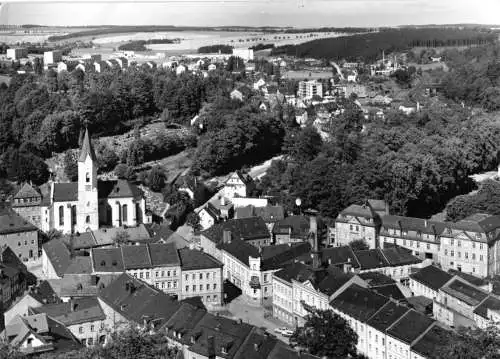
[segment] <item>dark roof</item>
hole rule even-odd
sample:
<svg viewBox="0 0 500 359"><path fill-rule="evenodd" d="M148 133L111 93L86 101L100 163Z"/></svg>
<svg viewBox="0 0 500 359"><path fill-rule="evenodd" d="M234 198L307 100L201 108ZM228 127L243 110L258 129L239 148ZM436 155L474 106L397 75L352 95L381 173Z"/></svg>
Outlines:
<svg viewBox="0 0 500 359"><path fill-rule="evenodd" d="M302 255L311 251L311 247L310 243L306 242L298 242L300 243L283 244L279 245L267 246L262 247L261 262L261 270L263 271L273 269L280 269L283 264L291 261Z"/></svg>
<svg viewBox="0 0 500 359"><path fill-rule="evenodd" d="M470 216L460 221L451 224L452 228L460 230L475 232L480 233L488 233L494 230L500 226L500 216L496 215L492 216L488 214L481 213L477 213ZM485 238L482 238L482 242L486 240Z"/></svg>
<svg viewBox="0 0 500 359"><path fill-rule="evenodd" d="M341 270L332 268L327 273L326 277L318 283L318 289L323 293L329 296L333 294L355 276L351 273L345 273Z"/></svg>
<svg viewBox="0 0 500 359"><path fill-rule="evenodd" d="M69 246L71 244L74 250L93 248L97 246L97 241L93 235L92 231L87 231L89 232L77 233L72 236L70 235L66 235L62 237L61 236L61 240Z"/></svg>
<svg viewBox="0 0 500 359"><path fill-rule="evenodd" d="M120 248L91 248L91 254L94 270L96 272L121 272L125 271L121 250Z"/></svg>
<svg viewBox="0 0 500 359"><path fill-rule="evenodd" d="M198 322L206 315L207 311L204 309L196 307L189 303L183 302L179 307L177 311L165 322L163 326L166 330L167 336L171 338L175 336L176 341L182 340L183 338L178 338L177 336L180 331L181 336L185 334L197 325Z"/></svg>
<svg viewBox="0 0 500 359"><path fill-rule="evenodd" d="M138 246L132 245L134 246L124 246L120 247L121 252L122 252L124 268L127 270L132 269L146 268L151 267L151 259L149 254L148 247L143 245Z"/></svg>
<svg viewBox="0 0 500 359"><path fill-rule="evenodd" d="M70 182L68 183L53 183L54 188L53 193L53 202L63 202L78 201L78 182Z"/></svg>
<svg viewBox="0 0 500 359"><path fill-rule="evenodd" d="M411 348L411 350L425 357L432 358L441 346L442 347L447 346L452 338L452 333L436 325L435 325L416 342Z"/></svg>
<svg viewBox="0 0 500 359"><path fill-rule="evenodd" d="M399 302L407 301L405 296L400 289L397 284L393 284L371 287L372 290L379 294L383 295L388 298L390 298Z"/></svg>
<svg viewBox="0 0 500 359"><path fill-rule="evenodd" d="M37 286L30 289L28 293L31 296L41 304L46 303L51 303L58 302L59 298L48 281L42 280Z"/></svg>
<svg viewBox="0 0 500 359"><path fill-rule="evenodd" d="M499 311L500 309L500 299L495 296L491 295L489 295L474 311L474 313L486 319L489 319L487 315L487 309L489 309L495 311Z"/></svg>
<svg viewBox="0 0 500 359"><path fill-rule="evenodd" d="M292 279L296 280L300 282L303 282L310 278L312 272L310 267L306 265L299 262L293 262L286 265L280 270L274 273L274 277L275 276L291 284Z"/></svg>
<svg viewBox="0 0 500 359"><path fill-rule="evenodd" d="M201 251L187 248L183 248L178 251L180 258L181 266L182 270L193 270L200 269L219 268L224 265L216 259L210 255Z"/></svg>
<svg viewBox="0 0 500 359"><path fill-rule="evenodd" d="M148 244L152 265L154 267L167 266L171 266L180 265L180 259L175 243L152 243Z"/></svg>
<svg viewBox="0 0 500 359"><path fill-rule="evenodd" d="M370 287L380 286L393 284L396 283L392 278L382 273L375 271L371 272L367 272L358 274L358 276L362 278L368 285Z"/></svg>
<svg viewBox="0 0 500 359"><path fill-rule="evenodd" d="M384 267L388 267L389 263L386 259L382 253L382 250L378 249L371 249L367 250L363 250L354 252L360 264L360 269L363 270L379 268Z"/></svg>
<svg viewBox="0 0 500 359"><path fill-rule="evenodd" d="M68 266L65 272L64 273L65 275L72 274L91 274L92 272L92 267L91 258L88 256L78 256L71 258Z"/></svg>
<svg viewBox="0 0 500 359"><path fill-rule="evenodd" d="M166 241L173 233L176 233L172 230L171 230L169 225L163 224L152 223L150 224L146 224L145 226L148 231L150 234L152 240L155 241L162 240Z"/></svg>
<svg viewBox="0 0 500 359"><path fill-rule="evenodd" d="M89 134L88 129L86 128L84 137L79 157L79 162L85 162L87 155L89 155L92 161L96 162L97 161L96 157L91 141Z"/></svg>
<svg viewBox="0 0 500 359"><path fill-rule="evenodd" d="M138 188L135 184L122 179L117 180L99 181L98 184L98 194L99 198L127 198L131 197L136 199L141 198L143 194L142 190Z"/></svg>
<svg viewBox="0 0 500 359"><path fill-rule="evenodd" d="M366 324L382 332L384 332L388 328L396 321L404 315L409 309L405 306L399 305L389 300L385 305L370 318L368 320Z"/></svg>
<svg viewBox="0 0 500 359"><path fill-rule="evenodd" d="M448 269L448 273L454 276L455 275L461 278L474 285L479 287L484 286L488 284L488 282L482 278L477 277L471 274L459 271L452 269Z"/></svg>
<svg viewBox="0 0 500 359"><path fill-rule="evenodd" d="M68 302L63 303L47 304L40 307L29 309L35 313L45 313L49 316L57 320L67 326L99 320L104 320L106 317L96 297L86 297L82 298L75 298Z"/></svg>
<svg viewBox="0 0 500 359"><path fill-rule="evenodd" d="M38 229L34 225L27 221L13 210L7 208L0 211L0 234L5 234L16 233L37 231Z"/></svg>
<svg viewBox="0 0 500 359"><path fill-rule="evenodd" d="M180 307L180 303L161 291L125 273L99 292L99 298L116 311L129 320L142 324L145 318L151 318L159 320L155 323L159 326L164 325Z"/></svg>
<svg viewBox="0 0 500 359"><path fill-rule="evenodd" d="M433 299L423 296L411 296L413 297L409 297L405 300L407 301L409 306L414 309L425 314L426 313L432 313Z"/></svg>
<svg viewBox="0 0 500 359"><path fill-rule="evenodd" d="M411 250L402 247L396 246L391 247L382 249L382 253L387 260L391 266L395 267L402 266L410 264L417 264L422 262L421 258L415 257L412 253L411 255Z"/></svg>
<svg viewBox="0 0 500 359"><path fill-rule="evenodd" d="M342 246L338 247L326 248L322 250L321 255L322 261L326 264L330 265L337 266L345 264L350 264L354 268L359 268L359 263L351 247L349 246Z"/></svg>
<svg viewBox="0 0 500 359"><path fill-rule="evenodd" d="M434 320L412 309L407 312L403 317L387 329L387 334L404 342L410 344L426 331L429 327L435 323Z"/></svg>
<svg viewBox="0 0 500 359"><path fill-rule="evenodd" d="M216 357L233 358L236 353L249 334L253 327L246 323L241 323L221 316L217 316L207 313L188 334L189 339L194 336L196 342L189 347L190 351L204 356L208 356L209 347L208 342L208 337L212 336L214 339L214 346ZM226 347L226 354L221 353L224 346Z"/></svg>
<svg viewBox="0 0 500 359"><path fill-rule="evenodd" d="M371 206L353 204L348 207L342 211L341 210L340 215L346 216L350 216L368 218L374 218L379 216L369 207Z"/></svg>
<svg viewBox="0 0 500 359"><path fill-rule="evenodd" d="M200 233L217 244L222 241L223 233L224 230L231 232L231 238L234 240L246 240L270 238L270 235L266 224L262 218L258 217L253 217L249 218L233 219L215 225Z"/></svg>
<svg viewBox="0 0 500 359"><path fill-rule="evenodd" d="M268 359L320 359L319 357L309 354L305 352L298 352L290 347L284 343L280 341L278 342L267 358Z"/></svg>
<svg viewBox="0 0 500 359"><path fill-rule="evenodd" d="M296 238L307 238L309 234L310 226L310 221L308 217L302 216L291 216L283 219L275 223L272 230L273 234L289 234L291 229L291 235Z"/></svg>
<svg viewBox="0 0 500 359"><path fill-rule="evenodd" d="M207 310L206 309L206 307L203 302L203 298L200 296L194 296L192 297L188 297L180 301L180 303L186 303L191 305L199 309Z"/></svg>
<svg viewBox="0 0 500 359"><path fill-rule="evenodd" d="M489 295L473 286L468 284L463 281L458 279L454 279L449 283L442 287L441 290L450 295L462 301L471 306L476 306Z"/></svg>
<svg viewBox="0 0 500 359"><path fill-rule="evenodd" d="M279 205L275 206L256 207L251 205L244 207L240 207L235 209L235 218L261 217L266 223L270 223L279 221L284 219L284 211L283 207Z"/></svg>
<svg viewBox="0 0 500 359"><path fill-rule="evenodd" d="M62 277L67 269L70 263L70 253L64 243L58 239L54 239L50 241L43 244L43 248L54 269L59 277Z"/></svg>
<svg viewBox="0 0 500 359"><path fill-rule="evenodd" d="M382 218L382 227L387 228L402 229L402 230L419 232L427 234L439 235L443 232L446 227L446 223L442 222L433 221L424 219L412 217L408 217L392 215L384 215Z"/></svg>
<svg viewBox="0 0 500 359"><path fill-rule="evenodd" d="M435 291L437 291L446 283L453 277L446 272L432 265L420 269L417 273L410 274L410 278L430 288Z"/></svg>
<svg viewBox="0 0 500 359"><path fill-rule="evenodd" d="M274 348L279 340L274 337L265 334L256 328L254 328L250 334L243 343L234 357L234 359L267 359L269 354Z"/></svg>
<svg viewBox="0 0 500 359"><path fill-rule="evenodd" d="M364 288L356 284L353 284L343 291L343 292L330 302L330 305L340 311L360 321L365 322L383 306L388 302L388 298L385 297L374 292L369 289Z"/></svg>
<svg viewBox="0 0 500 359"><path fill-rule="evenodd" d="M249 256L255 258L259 257L259 249L252 245L246 242L239 240L233 240L229 243L223 243L219 245L219 249L225 251L240 261L248 266L249 264Z"/></svg>

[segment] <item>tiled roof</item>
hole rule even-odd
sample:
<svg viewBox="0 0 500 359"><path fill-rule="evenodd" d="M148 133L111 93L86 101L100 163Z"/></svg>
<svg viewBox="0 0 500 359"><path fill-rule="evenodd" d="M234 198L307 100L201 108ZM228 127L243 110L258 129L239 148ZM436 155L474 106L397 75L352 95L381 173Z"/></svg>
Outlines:
<svg viewBox="0 0 500 359"><path fill-rule="evenodd" d="M37 197L41 197L41 194L33 187L28 183L25 183L22 187L16 194L13 198L18 199L28 198Z"/></svg>
<svg viewBox="0 0 500 359"><path fill-rule="evenodd" d="M419 270L418 272L410 274L410 278L430 288L435 291L437 291L446 283L453 277L446 272L432 265L430 265Z"/></svg>
<svg viewBox="0 0 500 359"><path fill-rule="evenodd" d="M455 279L445 285L441 289L442 291L460 300L471 306L476 306L489 295L483 291L478 289L474 286L470 285L459 279Z"/></svg>
<svg viewBox="0 0 500 359"><path fill-rule="evenodd" d="M395 280L388 276L382 273L375 271L371 272L367 272L358 274L358 276L362 279L367 283L369 287L379 286L392 284L396 283Z"/></svg>
<svg viewBox="0 0 500 359"><path fill-rule="evenodd" d="M117 234L121 232L126 232L129 236L129 242L133 243L145 241L150 239L150 234L143 223L135 227L120 227L102 228L98 230L92 232L92 236L95 238L96 246L101 246L110 245L114 244L114 240Z"/></svg>
<svg viewBox="0 0 500 359"><path fill-rule="evenodd" d="M286 265L280 270L274 273L274 277L275 276L291 284L292 278L300 282L303 282L310 278L312 272L309 266L306 265L299 262L293 262Z"/></svg>
<svg viewBox="0 0 500 359"><path fill-rule="evenodd" d="M43 249L57 274L60 278L63 276L70 263L70 253L64 243L58 239L54 239L44 244L43 245Z"/></svg>
<svg viewBox="0 0 500 359"><path fill-rule="evenodd" d="M94 270L96 272L121 272L125 271L125 268L120 248L95 248L91 250L91 254Z"/></svg>
<svg viewBox="0 0 500 359"><path fill-rule="evenodd" d="M275 223L272 230L273 234L288 234L291 228L291 235L295 238L307 238L309 234L310 226L310 222L308 217L302 216L291 216L283 219Z"/></svg>
<svg viewBox="0 0 500 359"><path fill-rule="evenodd" d="M92 161L97 162L96 156L93 148L89 134L88 129L86 129L80 152L79 158L79 162L85 162L87 155L90 156L90 157Z"/></svg>
<svg viewBox="0 0 500 359"><path fill-rule="evenodd" d="M332 268L327 273L326 277L318 283L318 289L323 293L329 296L333 294L355 276L351 273L345 273L341 270Z"/></svg>
<svg viewBox="0 0 500 359"><path fill-rule="evenodd" d="M376 214L369 206L365 205L359 205L353 204L348 207L339 213L342 215L347 216L351 216L369 218L374 218L378 216Z"/></svg>
<svg viewBox="0 0 500 359"><path fill-rule="evenodd" d="M485 279L477 277L471 274L459 271L453 269L449 269L447 272L453 276L457 276L467 281L467 282L479 287L487 285L488 283Z"/></svg>
<svg viewBox="0 0 500 359"><path fill-rule="evenodd" d="M124 273L106 287L99 292L99 298L127 319L137 323L142 324L145 318L157 319L156 324L160 327L164 325L180 307L180 303L176 301L162 291L150 286L128 274Z"/></svg>
<svg viewBox="0 0 500 359"><path fill-rule="evenodd" d="M412 346L411 350L425 357L432 358L437 351L439 347L447 346L452 338L451 332L448 331L436 325L435 325Z"/></svg>
<svg viewBox="0 0 500 359"><path fill-rule="evenodd" d="M175 243L153 243L148 245L151 257L152 265L153 267L170 266L175 266L180 265L180 258Z"/></svg>
<svg viewBox="0 0 500 359"><path fill-rule="evenodd" d="M385 285L372 287L371 288L372 290L379 294L397 301L400 302L406 301L406 298L396 283L392 284Z"/></svg>
<svg viewBox="0 0 500 359"><path fill-rule="evenodd" d="M71 258L68 266L65 272L64 273L65 275L72 274L88 274L92 273L92 267L91 258L88 256L78 256Z"/></svg>
<svg viewBox="0 0 500 359"><path fill-rule="evenodd" d="M78 182L70 182L68 183L53 183L54 188L53 195L53 202L65 202L78 201Z"/></svg>
<svg viewBox="0 0 500 359"><path fill-rule="evenodd" d="M322 262L329 265L336 266L346 264L350 264L354 268L359 268L360 265L351 247L349 246L343 246L337 247L327 248L323 249L321 253Z"/></svg>
<svg viewBox="0 0 500 359"><path fill-rule="evenodd" d="M233 219L217 224L200 233L217 244L222 241L223 231L226 230L231 232L231 238L234 240L249 240L271 238L266 224L262 218L258 217L250 217L252 218Z"/></svg>
<svg viewBox="0 0 500 359"><path fill-rule="evenodd" d="M495 296L491 295L489 295L474 311L474 313L486 319L489 319L487 315L487 310L489 309L495 311L500 311L500 299Z"/></svg>
<svg viewBox="0 0 500 359"><path fill-rule="evenodd" d="M416 231L425 234L441 235L446 227L446 223L442 222L433 221L424 219L412 217L407 217L392 215L384 215L382 218L382 228L400 229L408 231Z"/></svg>
<svg viewBox="0 0 500 359"><path fill-rule="evenodd" d="M389 263L386 259L382 253L381 249L372 249L368 250L354 251L360 265L360 269L363 270L373 269L377 268L388 267Z"/></svg>
<svg viewBox="0 0 500 359"><path fill-rule="evenodd" d="M224 265L213 257L208 254L201 251L187 248L183 248L178 251L180 259L182 270L194 270L214 268L220 268Z"/></svg>
<svg viewBox="0 0 500 359"><path fill-rule="evenodd" d="M383 332L393 324L406 313L410 309L404 306L399 305L389 300L385 305L378 310L372 317L368 319L367 324L368 325L382 332Z"/></svg>
<svg viewBox="0 0 500 359"><path fill-rule="evenodd" d="M460 221L451 224L452 228L455 229L474 232L481 233L488 233L500 227L500 216L497 215L493 216L486 214L479 213L470 216Z"/></svg>
<svg viewBox="0 0 500 359"><path fill-rule="evenodd" d="M151 260L147 246L121 246L120 249L122 253L123 259L124 268L127 270L133 269L146 268L151 266Z"/></svg>
<svg viewBox="0 0 500 359"><path fill-rule="evenodd" d="M205 316L207 312L205 309L201 309L187 303L182 303L179 308L166 322L163 326L166 331L166 335L171 338L175 338L176 341L183 340L182 336L188 332L197 325L198 322ZM178 337L179 332L181 334L181 338Z"/></svg>
<svg viewBox="0 0 500 359"><path fill-rule="evenodd" d="M319 357L303 352L299 352L286 345L285 343L279 341L274 348L269 354L267 359L320 359Z"/></svg>
<svg viewBox="0 0 500 359"><path fill-rule="evenodd" d="M261 270L263 271L273 269L280 269L282 265L291 261L302 255L311 251L311 247L310 243L306 242L298 242L300 243L282 244L283 245L266 246L262 247L261 262Z"/></svg>
<svg viewBox="0 0 500 359"><path fill-rule="evenodd" d="M82 249L87 249L92 248L97 246L97 243L91 231L87 232L77 233L72 236L68 235L61 237L61 241L62 241L68 245L72 242L73 249L77 250Z"/></svg>
<svg viewBox="0 0 500 359"><path fill-rule="evenodd" d="M414 310L409 310L407 313L390 327L387 330L387 334L405 343L410 344L414 342L418 337L426 332L435 322L434 320L424 315L419 313Z"/></svg>
<svg viewBox="0 0 500 359"><path fill-rule="evenodd" d="M44 305L40 307L29 309L35 313L44 313L67 326L107 319L96 297L88 297L86 298L76 298L69 302Z"/></svg>
<svg viewBox="0 0 500 359"><path fill-rule="evenodd" d="M334 299L330 303L331 306L336 309L360 321L365 322L383 306L387 303L389 299L372 291L372 290L364 288L356 284L352 284Z"/></svg>
<svg viewBox="0 0 500 359"><path fill-rule="evenodd" d="M35 287L30 290L29 293L32 297L40 303L48 303L57 302L59 299L56 293L53 289L49 282L43 280Z"/></svg>
<svg viewBox="0 0 500 359"><path fill-rule="evenodd" d="M278 339L269 335L264 334L254 327L251 333L247 337L243 344L240 347L237 353L235 354L234 359L261 359L265 358L267 359L269 354L273 350L277 343Z"/></svg>
<svg viewBox="0 0 500 359"><path fill-rule="evenodd" d="M135 199L143 197L143 192L134 184L125 180L119 179L118 180L100 181L98 183L98 194L99 198L133 198Z"/></svg>
<svg viewBox="0 0 500 359"><path fill-rule="evenodd" d="M0 211L0 234L5 234L16 233L37 231L38 229L34 225L27 221L22 217L14 211L10 209L4 209Z"/></svg>
<svg viewBox="0 0 500 359"><path fill-rule="evenodd" d="M394 247L382 249L382 253L387 260L390 266L400 266L412 264L417 264L423 261L417 257L412 255L411 250L402 247L394 246Z"/></svg>

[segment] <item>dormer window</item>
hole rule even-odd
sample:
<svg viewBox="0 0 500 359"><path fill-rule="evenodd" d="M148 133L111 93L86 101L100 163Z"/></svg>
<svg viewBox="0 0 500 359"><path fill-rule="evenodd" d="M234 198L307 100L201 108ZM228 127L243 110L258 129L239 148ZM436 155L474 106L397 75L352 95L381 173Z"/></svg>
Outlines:
<svg viewBox="0 0 500 359"><path fill-rule="evenodd" d="M90 181L90 174L88 171L85 176L86 182L89 183Z"/></svg>

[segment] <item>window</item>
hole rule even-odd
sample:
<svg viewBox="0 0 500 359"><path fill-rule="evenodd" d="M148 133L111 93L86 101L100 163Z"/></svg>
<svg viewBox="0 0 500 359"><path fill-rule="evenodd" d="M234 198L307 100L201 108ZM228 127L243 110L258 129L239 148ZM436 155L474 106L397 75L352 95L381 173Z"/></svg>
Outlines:
<svg viewBox="0 0 500 359"><path fill-rule="evenodd" d="M454 251L452 249L451 254L451 256L454 257Z"/></svg>
<svg viewBox="0 0 500 359"><path fill-rule="evenodd" d="M206 290L209 290L210 289L210 285L208 284L206 284Z"/></svg>
<svg viewBox="0 0 500 359"><path fill-rule="evenodd" d="M472 260L476 260L476 254L474 253L472 253Z"/></svg>
<svg viewBox="0 0 500 359"><path fill-rule="evenodd" d="M196 278L195 273L193 273L192 276L192 280L195 280Z"/></svg>
<svg viewBox="0 0 500 359"><path fill-rule="evenodd" d="M185 280L188 281L189 279L189 277L187 273L185 276Z"/></svg>
<svg viewBox="0 0 500 359"><path fill-rule="evenodd" d="M156 282L155 285L156 288L159 288L159 282Z"/></svg>
<svg viewBox="0 0 500 359"><path fill-rule="evenodd" d="M185 287L185 291L188 292L189 291L189 287L187 284Z"/></svg>
<svg viewBox="0 0 500 359"><path fill-rule="evenodd" d="M88 338L87 341L87 345L89 346L93 345L93 338Z"/></svg>
<svg viewBox="0 0 500 359"><path fill-rule="evenodd" d="M161 288L164 289L165 287L165 282L161 282Z"/></svg>
<svg viewBox="0 0 500 359"><path fill-rule="evenodd" d="M472 248L475 249L476 247L476 243L474 242L472 242Z"/></svg>
<svg viewBox="0 0 500 359"><path fill-rule="evenodd" d="M461 252L457 252L458 258L461 258Z"/></svg>
<svg viewBox="0 0 500 359"><path fill-rule="evenodd" d="M78 330L80 334L83 333L83 328L81 325Z"/></svg>
<svg viewBox="0 0 500 359"><path fill-rule="evenodd" d="M459 240L457 240L457 246L460 247L461 245L461 241Z"/></svg>
<svg viewBox="0 0 500 359"><path fill-rule="evenodd" d="M164 277L165 275L165 271L161 271L161 277Z"/></svg>
<svg viewBox="0 0 500 359"><path fill-rule="evenodd" d="M196 290L196 285L192 285L192 291L195 292Z"/></svg>
<svg viewBox="0 0 500 359"><path fill-rule="evenodd" d="M90 216L86 216L86 222L87 224L90 223Z"/></svg>
<svg viewBox="0 0 500 359"><path fill-rule="evenodd" d="M480 255L479 260L482 261L483 261L483 255Z"/></svg>
<svg viewBox="0 0 500 359"><path fill-rule="evenodd" d="M468 259L468 253L467 252L463 253L465 254L465 258Z"/></svg>
<svg viewBox="0 0 500 359"><path fill-rule="evenodd" d="M88 172L86 172L85 179L86 179L86 183L90 183L90 173Z"/></svg>
<svg viewBox="0 0 500 359"><path fill-rule="evenodd" d="M94 330L94 325L91 325L90 327L90 331L93 332Z"/></svg>
<svg viewBox="0 0 500 359"><path fill-rule="evenodd" d="M21 242L18 242L18 246L21 246Z"/></svg>
<svg viewBox="0 0 500 359"><path fill-rule="evenodd" d="M167 276L170 277L171 276L171 272L169 271L167 271Z"/></svg>
<svg viewBox="0 0 500 359"><path fill-rule="evenodd" d="M427 245L427 250L430 250L430 245L428 242L427 244L426 247Z"/></svg>
<svg viewBox="0 0 500 359"><path fill-rule="evenodd" d="M450 245L453 246L454 244L454 239L450 239Z"/></svg>
<svg viewBox="0 0 500 359"><path fill-rule="evenodd" d="M62 226L64 225L64 208L61 204L61 206L59 206L59 225Z"/></svg>
<svg viewBox="0 0 500 359"><path fill-rule="evenodd" d="M480 243L479 248L481 251L483 249L483 245L484 244Z"/></svg>
<svg viewBox="0 0 500 359"><path fill-rule="evenodd" d="M176 276L176 270L173 271L173 276Z"/></svg>
<svg viewBox="0 0 500 359"><path fill-rule="evenodd" d="M200 283L199 288L200 292L203 291L203 285L201 284Z"/></svg>
<svg viewBox="0 0 500 359"><path fill-rule="evenodd" d="M157 277L159 277L159 273L157 270L155 273L156 278Z"/></svg>
<svg viewBox="0 0 500 359"><path fill-rule="evenodd" d="M206 276L207 281L210 277L210 273L207 272L206 275Z"/></svg>
<svg viewBox="0 0 500 359"><path fill-rule="evenodd" d="M217 286L218 285L214 283L213 286L213 290L216 290Z"/></svg>
<svg viewBox="0 0 500 359"><path fill-rule="evenodd" d="M146 279L149 279L149 272L146 272Z"/></svg>
<svg viewBox="0 0 500 359"><path fill-rule="evenodd" d="M126 204L125 203L122 207L122 221L124 222L128 222L128 205Z"/></svg>
<svg viewBox="0 0 500 359"><path fill-rule="evenodd" d="M353 226L351 224L350 226L350 230L352 231L353 230Z"/></svg>
<svg viewBox="0 0 500 359"><path fill-rule="evenodd" d="M202 280L203 278L203 273L199 273L199 279Z"/></svg>
<svg viewBox="0 0 500 359"><path fill-rule="evenodd" d="M176 279L173 283L173 287L176 288L177 288L177 281Z"/></svg>
<svg viewBox="0 0 500 359"><path fill-rule="evenodd" d="M139 276L142 280L143 278L143 273L141 272L140 271Z"/></svg>

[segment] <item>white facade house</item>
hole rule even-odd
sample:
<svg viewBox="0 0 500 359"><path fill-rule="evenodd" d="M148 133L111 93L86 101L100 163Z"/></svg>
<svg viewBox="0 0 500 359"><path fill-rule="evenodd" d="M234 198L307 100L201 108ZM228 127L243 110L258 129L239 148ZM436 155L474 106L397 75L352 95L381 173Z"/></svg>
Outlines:
<svg viewBox="0 0 500 359"><path fill-rule="evenodd" d="M238 57L242 59L246 62L254 59L254 53L253 49L245 48L234 48L232 54L233 56Z"/></svg>
<svg viewBox="0 0 500 359"><path fill-rule="evenodd" d="M300 81L299 83L299 87L297 95L298 97L306 99L311 99L315 96L323 97L323 88L322 83L316 80L311 80L309 81Z"/></svg>

